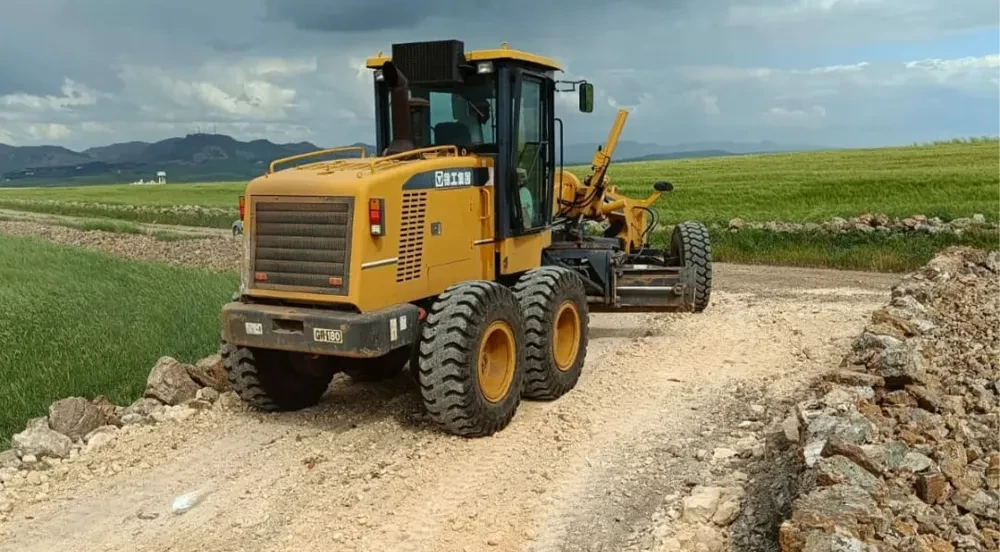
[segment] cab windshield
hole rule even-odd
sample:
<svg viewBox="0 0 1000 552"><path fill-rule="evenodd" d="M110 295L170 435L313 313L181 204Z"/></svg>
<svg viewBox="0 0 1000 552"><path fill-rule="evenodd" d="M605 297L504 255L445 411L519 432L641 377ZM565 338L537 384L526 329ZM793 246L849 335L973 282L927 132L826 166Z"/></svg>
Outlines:
<svg viewBox="0 0 1000 552"><path fill-rule="evenodd" d="M493 75L473 75L466 78L463 84L434 86L411 85L409 92L409 108L413 144L415 148L443 145L454 145L472 152L485 153L496 150L496 94L495 79ZM391 95L386 93L386 125L388 136L392 136L391 105Z"/></svg>

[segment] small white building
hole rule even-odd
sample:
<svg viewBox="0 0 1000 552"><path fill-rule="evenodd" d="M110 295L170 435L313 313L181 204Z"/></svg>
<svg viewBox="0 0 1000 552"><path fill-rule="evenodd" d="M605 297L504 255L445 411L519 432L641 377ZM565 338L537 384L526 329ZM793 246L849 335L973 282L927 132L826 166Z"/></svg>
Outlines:
<svg viewBox="0 0 1000 552"><path fill-rule="evenodd" d="M157 175L157 183L160 184L165 184L166 182L166 172L164 171L158 171L156 177Z"/></svg>

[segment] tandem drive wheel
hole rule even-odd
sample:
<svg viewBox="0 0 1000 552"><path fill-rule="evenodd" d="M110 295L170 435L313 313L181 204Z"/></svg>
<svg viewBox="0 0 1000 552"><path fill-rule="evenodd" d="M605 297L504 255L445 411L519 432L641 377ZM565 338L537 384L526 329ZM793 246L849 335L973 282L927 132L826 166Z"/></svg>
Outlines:
<svg viewBox="0 0 1000 552"><path fill-rule="evenodd" d="M488 281L473 281L452 286L439 296L429 311L423 327L417 358L417 378L424 404L434 422L447 431L460 436L477 437L490 435L506 427L513 417L520 402L525 361L525 334L519 305L513 291L497 283Z"/></svg>
<svg viewBox="0 0 1000 552"><path fill-rule="evenodd" d="M551 400L560 397L575 386L580 376L587 352L589 319L586 293L580 277L572 271L562 267L546 266L528 272L521 277L514 287L524 316L527 342L527 358L523 396L528 399Z"/></svg>
<svg viewBox="0 0 1000 552"><path fill-rule="evenodd" d="M230 385L240 398L254 408L265 411L291 411L303 409L317 404L331 382L334 371L328 359L309 355L284 351L245 347L223 342L221 350L223 365Z"/></svg>

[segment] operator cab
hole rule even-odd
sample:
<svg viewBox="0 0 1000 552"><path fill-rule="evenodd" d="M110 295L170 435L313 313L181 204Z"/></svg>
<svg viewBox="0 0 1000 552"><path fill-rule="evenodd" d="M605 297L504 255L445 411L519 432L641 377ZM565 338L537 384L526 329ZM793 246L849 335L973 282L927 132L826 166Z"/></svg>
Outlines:
<svg viewBox="0 0 1000 552"><path fill-rule="evenodd" d="M393 44L391 57L371 57L366 64L375 72L376 141L379 154L389 155L438 146L455 146L459 151L489 159L488 164L493 167L496 192L495 236L502 239L547 230L551 224L556 157L554 101L557 83L553 74L561 69L554 60L503 46L498 49L465 52L461 40ZM591 112L593 107L593 87L587 82L573 82L580 85L580 111Z"/></svg>

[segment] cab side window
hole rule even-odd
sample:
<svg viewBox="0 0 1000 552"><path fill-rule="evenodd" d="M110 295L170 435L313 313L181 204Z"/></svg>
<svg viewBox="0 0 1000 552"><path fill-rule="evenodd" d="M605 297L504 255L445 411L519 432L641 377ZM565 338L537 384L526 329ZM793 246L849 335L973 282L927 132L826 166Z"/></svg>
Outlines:
<svg viewBox="0 0 1000 552"><path fill-rule="evenodd" d="M516 169L516 180L521 216L525 228L534 228L544 224L543 204L546 180L546 148L543 142L543 88L541 80L525 75L522 85L519 114L518 134L515 153Z"/></svg>

